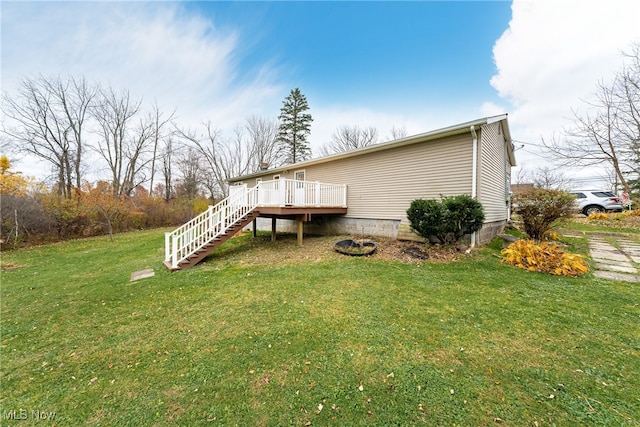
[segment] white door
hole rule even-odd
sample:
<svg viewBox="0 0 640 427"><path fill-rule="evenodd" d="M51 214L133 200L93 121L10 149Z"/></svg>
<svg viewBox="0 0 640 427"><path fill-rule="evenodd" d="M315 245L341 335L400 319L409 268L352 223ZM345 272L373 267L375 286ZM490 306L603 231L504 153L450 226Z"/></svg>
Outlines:
<svg viewBox="0 0 640 427"><path fill-rule="evenodd" d="M295 188L294 191L295 198L295 202L294 202L296 206L306 206L306 200L305 194L306 196L305 181L305 170L294 171Z"/></svg>

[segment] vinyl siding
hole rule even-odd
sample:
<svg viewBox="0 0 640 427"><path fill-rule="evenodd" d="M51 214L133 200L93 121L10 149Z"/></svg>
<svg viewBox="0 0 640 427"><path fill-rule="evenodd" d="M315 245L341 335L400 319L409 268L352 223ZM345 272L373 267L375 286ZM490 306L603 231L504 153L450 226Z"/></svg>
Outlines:
<svg viewBox="0 0 640 427"><path fill-rule="evenodd" d="M476 129L478 139L476 196L485 209L485 225L477 237L481 241L487 241L505 225L509 212L506 203L509 192L511 168L515 163L508 124L505 115L485 118L407 138L335 155L233 179L231 183L244 183L251 187L255 186L257 177L267 181L278 175L282 178L293 179L296 171L305 170L305 180L347 185L347 197L348 213L323 223L322 227L348 233L366 228L368 233L399 238L415 238L406 219L406 211L412 200L419 198L437 199L442 195L472 194L472 167L473 145L471 127Z"/></svg>
<svg viewBox="0 0 640 427"><path fill-rule="evenodd" d="M501 124L498 122L482 126L480 136L478 194L478 199L483 205L485 216L485 222L493 222L507 219L507 207L506 202L508 195L508 184L510 180L506 147L506 143L501 131Z"/></svg>
<svg viewBox="0 0 640 427"><path fill-rule="evenodd" d="M406 220L406 211L412 200L419 198L438 198L443 195L471 194L472 141L470 133L459 135L361 155L305 167L306 180L340 184L347 184L347 198L348 212L345 217L351 218ZM280 173L280 177L293 179L298 168L292 166L291 170ZM270 180L274 175L265 175L262 180ZM245 181L250 186L255 185L255 180Z"/></svg>

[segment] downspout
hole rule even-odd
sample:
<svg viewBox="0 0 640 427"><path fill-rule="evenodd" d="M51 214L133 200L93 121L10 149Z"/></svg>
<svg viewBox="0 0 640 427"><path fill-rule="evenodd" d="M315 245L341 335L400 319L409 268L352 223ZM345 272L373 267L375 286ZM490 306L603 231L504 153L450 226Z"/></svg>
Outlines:
<svg viewBox="0 0 640 427"><path fill-rule="evenodd" d="M505 145L504 149L505 155L505 185L506 201L505 201L507 208L507 225L511 220L511 198L512 196L510 187L511 177L511 164L509 158L509 145L508 147L509 142L505 139Z"/></svg>
<svg viewBox="0 0 640 427"><path fill-rule="evenodd" d="M478 149L478 140L476 131L473 125L469 127L473 138L472 145L472 180L471 197L476 200L477 197L477 171ZM471 235L470 245L472 248L476 246L477 232L473 232Z"/></svg>

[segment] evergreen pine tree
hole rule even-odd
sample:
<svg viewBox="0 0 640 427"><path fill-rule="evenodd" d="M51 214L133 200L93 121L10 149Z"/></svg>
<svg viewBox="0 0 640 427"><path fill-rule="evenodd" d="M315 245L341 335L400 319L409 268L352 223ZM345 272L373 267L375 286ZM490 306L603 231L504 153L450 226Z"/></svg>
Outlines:
<svg viewBox="0 0 640 427"><path fill-rule="evenodd" d="M310 127L313 120L311 115L306 112L309 108L306 98L300 91L299 88L294 88L283 102L279 117L280 123L278 131L278 140L282 147L285 154L285 163L294 163L311 158L311 149L307 137L310 132Z"/></svg>

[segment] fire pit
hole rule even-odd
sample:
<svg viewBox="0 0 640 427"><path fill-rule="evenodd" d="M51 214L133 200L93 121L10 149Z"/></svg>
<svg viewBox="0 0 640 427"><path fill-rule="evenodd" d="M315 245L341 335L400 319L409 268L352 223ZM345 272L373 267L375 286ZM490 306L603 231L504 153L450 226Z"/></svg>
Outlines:
<svg viewBox="0 0 640 427"><path fill-rule="evenodd" d="M337 242L334 246L334 250L340 253L351 256L367 256L372 254L377 250L377 246L374 242L370 241L363 241L359 242L352 239L346 239Z"/></svg>

